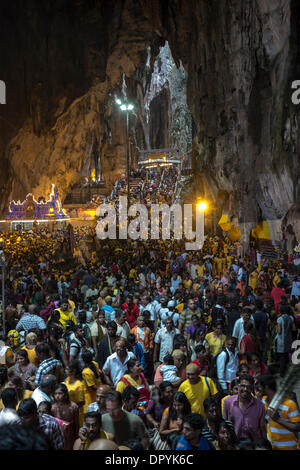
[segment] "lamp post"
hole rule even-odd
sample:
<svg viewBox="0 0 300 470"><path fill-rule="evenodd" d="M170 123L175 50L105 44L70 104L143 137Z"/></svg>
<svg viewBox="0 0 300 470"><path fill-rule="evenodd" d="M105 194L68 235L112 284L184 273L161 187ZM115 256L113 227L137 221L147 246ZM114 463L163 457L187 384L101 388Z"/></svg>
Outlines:
<svg viewBox="0 0 300 470"><path fill-rule="evenodd" d="M119 99L116 99L116 103L120 106L121 111L126 112L126 152L127 182L127 204L129 208L130 202L130 175L129 144L129 112L133 110L135 106L127 102L123 102Z"/></svg>

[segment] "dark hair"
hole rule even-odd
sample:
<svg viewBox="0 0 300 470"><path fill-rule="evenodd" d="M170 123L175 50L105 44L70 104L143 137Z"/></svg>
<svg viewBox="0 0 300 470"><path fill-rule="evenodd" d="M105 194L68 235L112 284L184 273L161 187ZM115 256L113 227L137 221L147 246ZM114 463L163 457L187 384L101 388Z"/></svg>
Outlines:
<svg viewBox="0 0 300 470"><path fill-rule="evenodd" d="M8 380L7 368L3 366L0 366L0 386L2 387Z"/></svg>
<svg viewBox="0 0 300 470"><path fill-rule="evenodd" d="M169 434L168 434L166 438L166 441L168 445L171 450L176 450L176 448L178 441L180 437L180 434L177 432L173 432Z"/></svg>
<svg viewBox="0 0 300 470"><path fill-rule="evenodd" d="M121 393L115 390L112 390L108 392L106 396L106 401L117 401L121 406L122 404L122 397Z"/></svg>
<svg viewBox="0 0 300 470"><path fill-rule="evenodd" d="M260 361L261 362L262 362L261 357L259 353L255 351L248 351L246 354L246 355L248 366L251 361L252 361L253 357L258 357Z"/></svg>
<svg viewBox="0 0 300 470"><path fill-rule="evenodd" d="M2 401L5 408L11 408L15 409L18 402L18 400L16 392L14 388L10 387L9 387L7 388L6 388L2 391L1 396Z"/></svg>
<svg viewBox="0 0 300 470"><path fill-rule="evenodd" d="M237 443L239 450L254 450L254 442L249 439L240 439Z"/></svg>
<svg viewBox="0 0 300 470"><path fill-rule="evenodd" d="M16 425L8 424L10 425L4 425L0 427L0 450L45 450L54 450L53 445L45 434L38 429L32 426Z"/></svg>
<svg viewBox="0 0 300 470"><path fill-rule="evenodd" d="M46 407L47 411L47 413L45 413L51 415L51 409L52 405L50 401L43 401L39 403L38 408L41 406L42 406Z"/></svg>
<svg viewBox="0 0 300 470"><path fill-rule="evenodd" d="M83 310L78 312L78 322L82 324L87 322L86 321L87 315L85 310Z"/></svg>
<svg viewBox="0 0 300 470"><path fill-rule="evenodd" d="M204 418L200 415L196 413L190 413L183 418L183 422L186 423L187 423L195 430L202 430L205 424L205 422Z"/></svg>
<svg viewBox="0 0 300 470"><path fill-rule="evenodd" d="M38 344L35 348L36 353L39 355L41 355L49 357L50 355L50 349L48 344L46 343L40 343L42 344Z"/></svg>
<svg viewBox="0 0 300 470"><path fill-rule="evenodd" d="M277 388L276 380L275 379L273 375L269 374L265 373L267 374L263 374L257 377L258 382L263 386L267 386L266 385L273 391L276 392Z"/></svg>
<svg viewBox="0 0 300 470"><path fill-rule="evenodd" d="M48 388L51 387L56 384L57 380L56 376L52 374L45 374L47 375L43 375L40 382L39 388L43 390Z"/></svg>
<svg viewBox="0 0 300 470"><path fill-rule="evenodd" d="M173 350L178 349L180 349L180 346L187 346L187 341L184 337L184 336L180 334L176 334L173 339Z"/></svg>
<svg viewBox="0 0 300 470"><path fill-rule="evenodd" d="M102 418L101 413L100 413L97 411L93 411L85 413L84 418L84 422L88 418L96 419L98 423L99 427L100 428L101 428L102 422Z"/></svg>
<svg viewBox="0 0 300 470"><path fill-rule="evenodd" d="M164 381L160 383L158 388L159 392L160 402L163 398L163 394L165 390L169 387L173 388L172 385L172 383L168 381Z"/></svg>
<svg viewBox="0 0 300 470"><path fill-rule="evenodd" d="M118 309L115 310L115 318L120 318L122 314L123 316L125 313L123 310L118 308Z"/></svg>
<svg viewBox="0 0 300 470"><path fill-rule="evenodd" d="M122 444L122 445L127 447L131 449L131 450L138 451L143 451L145 450L140 440L132 438L127 441L123 443Z"/></svg>
<svg viewBox="0 0 300 470"><path fill-rule="evenodd" d="M26 359L28 365L29 361L29 359L27 351L24 349L19 349L21 350L17 351L16 356L20 356L24 358L25 359Z"/></svg>
<svg viewBox="0 0 300 470"><path fill-rule="evenodd" d="M252 321L247 321L249 322L246 322L244 326L244 330L246 334L249 334L255 337L256 335L256 330L254 325Z"/></svg>
<svg viewBox="0 0 300 470"><path fill-rule="evenodd" d="M238 378L234 378L236 379L232 379L230 383L230 390L233 390L234 387L239 384L239 382Z"/></svg>
<svg viewBox="0 0 300 470"><path fill-rule="evenodd" d="M198 328L193 332L192 337L192 338L195 342L197 336L201 336L200 335L205 333L206 332L202 329L204 328Z"/></svg>
<svg viewBox="0 0 300 470"><path fill-rule="evenodd" d="M260 438L260 439L255 440L253 444L254 448L254 450L258 447L263 447L267 449L265 450L272 450L272 446L268 439L264 438Z"/></svg>
<svg viewBox="0 0 300 470"><path fill-rule="evenodd" d="M229 424L229 423L222 419L218 421L217 421L215 425L215 434L219 435L218 434L221 428L224 428L229 431L231 444L235 444L237 441L237 437L234 430L233 426Z"/></svg>
<svg viewBox="0 0 300 470"><path fill-rule="evenodd" d="M260 299L256 299L255 304L257 308L257 309L261 310L263 307L263 301Z"/></svg>
<svg viewBox="0 0 300 470"><path fill-rule="evenodd" d="M209 396L211 397L206 398L203 402L204 411L207 412L208 409L213 406L217 408L221 407L219 401L213 396Z"/></svg>
<svg viewBox="0 0 300 470"><path fill-rule="evenodd" d="M75 372L75 376L78 380L82 380L81 368L79 362L76 360L73 361L68 363L68 366L67 366L70 370Z"/></svg>
<svg viewBox="0 0 300 470"><path fill-rule="evenodd" d="M163 361L164 363L168 365L174 365L174 360L173 356L169 353L168 353L164 356Z"/></svg>
<svg viewBox="0 0 300 470"><path fill-rule="evenodd" d="M244 367L248 368L248 372L250 368L248 364L246 363L242 363L240 364L239 364L237 372L237 375L239 375L243 367L244 369Z"/></svg>
<svg viewBox="0 0 300 470"><path fill-rule="evenodd" d="M289 314L291 313L291 309L289 305L281 301L280 304L279 309L279 313L283 315L284 314L290 315Z"/></svg>
<svg viewBox="0 0 300 470"><path fill-rule="evenodd" d="M109 321L108 323L107 321L106 327L108 330L108 328L117 330L117 325L115 321Z"/></svg>
<svg viewBox="0 0 300 470"><path fill-rule="evenodd" d="M136 358L132 358L128 360L127 365L127 369L126 373L129 374L130 374L130 371L135 365L138 361Z"/></svg>
<svg viewBox="0 0 300 470"><path fill-rule="evenodd" d="M101 377L95 365L92 361L93 361L93 354L88 349L84 349L82 352L81 356L84 363L86 367L90 369L95 375L96 379L97 378Z"/></svg>
<svg viewBox="0 0 300 470"><path fill-rule="evenodd" d="M127 338L127 341L132 345L134 345L136 342L136 338L134 334L130 333Z"/></svg>
<svg viewBox="0 0 300 470"><path fill-rule="evenodd" d="M178 402L183 404L184 406L183 412L184 416L190 414L191 412L191 406L189 401L186 396L183 392L176 392L173 397L171 404L169 408L169 416L171 420L176 420L177 418L177 413L175 409L174 408L174 402Z"/></svg>
<svg viewBox="0 0 300 470"><path fill-rule="evenodd" d="M80 329L83 329L84 331L84 327L82 323L80 322L78 322L74 327L74 332L76 332Z"/></svg>
<svg viewBox="0 0 300 470"><path fill-rule="evenodd" d="M30 398L28 398L23 400L22 400L18 408L17 413L19 417L23 417L33 415L37 412L37 405L34 399Z"/></svg>
<svg viewBox="0 0 300 470"><path fill-rule="evenodd" d="M62 391L64 394L66 398L66 400L69 404L70 402L69 392L67 387L64 383L60 383L58 384L57 384L55 388L54 393L58 390Z"/></svg>
<svg viewBox="0 0 300 470"><path fill-rule="evenodd" d="M213 326L212 324L213 329L219 326L221 326L223 330L224 326L224 322L223 321L219 319L220 320L216 320L213 324Z"/></svg>
<svg viewBox="0 0 300 470"><path fill-rule="evenodd" d="M238 381L239 385L243 379L244 380L248 381L251 385L253 388L254 384L254 380L252 376L248 374L244 373L245 374L241 374L238 379L239 383Z"/></svg>
<svg viewBox="0 0 300 470"><path fill-rule="evenodd" d="M196 319L200 321L200 317L196 314L193 314L191 318L191 320L192 320Z"/></svg>
<svg viewBox="0 0 300 470"><path fill-rule="evenodd" d="M203 351L205 352L205 347L203 345L199 344L197 345L196 345L195 349L195 353L197 354Z"/></svg>
<svg viewBox="0 0 300 470"><path fill-rule="evenodd" d="M139 389L138 391L134 386L130 385L128 385L124 390L122 394L122 400L125 401L129 400L131 397L135 397L135 398L139 399L140 395Z"/></svg>

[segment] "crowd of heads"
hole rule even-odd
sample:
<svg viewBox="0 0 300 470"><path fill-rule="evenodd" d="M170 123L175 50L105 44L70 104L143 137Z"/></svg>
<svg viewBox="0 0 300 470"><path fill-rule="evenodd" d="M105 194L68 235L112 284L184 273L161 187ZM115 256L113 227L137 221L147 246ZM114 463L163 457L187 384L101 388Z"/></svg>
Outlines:
<svg viewBox="0 0 300 470"><path fill-rule="evenodd" d="M0 430L8 428L0 444L9 448L25 448L27 442L31 449L106 449L111 448L193 450L198 449L221 450L270 449L272 440L265 420L252 424L260 430L252 433L240 429L229 405L236 399L245 404L254 403L263 414L267 402L276 392L277 382L285 374L289 364L293 341L298 335L300 309L299 278L291 273L285 259L265 260L254 246L245 254L240 245L226 237L207 237L201 252L186 252L184 242L180 240L151 241L113 240L99 242L91 228L74 229L73 242L78 247L83 240L86 250L83 262L70 254L70 235L63 230L51 232L46 229L36 229L30 232L1 232L1 242L7 261L5 290L6 304L6 336L2 338L0 377L1 399ZM155 171L134 175L139 181L131 197L147 204L151 202L170 202L170 187L176 183L176 170L167 170L164 177ZM126 417L130 431L126 436L114 434L114 422L123 423ZM115 185L113 200L126 190L122 179ZM293 403L298 403L292 389L286 394Z"/></svg>

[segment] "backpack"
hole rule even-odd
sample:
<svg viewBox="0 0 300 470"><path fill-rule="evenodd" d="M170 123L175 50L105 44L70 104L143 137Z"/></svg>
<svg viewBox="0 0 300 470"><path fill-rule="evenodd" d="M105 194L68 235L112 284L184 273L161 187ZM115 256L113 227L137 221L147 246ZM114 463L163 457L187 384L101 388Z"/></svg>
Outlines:
<svg viewBox="0 0 300 470"><path fill-rule="evenodd" d="M225 369L229 361L229 354L227 350L228 349L223 349L221 352L212 358L210 368L211 368L211 372L210 377L216 380L216 381L218 380L217 369L217 360L220 354L224 352L224 350L226 355L225 364Z"/></svg>

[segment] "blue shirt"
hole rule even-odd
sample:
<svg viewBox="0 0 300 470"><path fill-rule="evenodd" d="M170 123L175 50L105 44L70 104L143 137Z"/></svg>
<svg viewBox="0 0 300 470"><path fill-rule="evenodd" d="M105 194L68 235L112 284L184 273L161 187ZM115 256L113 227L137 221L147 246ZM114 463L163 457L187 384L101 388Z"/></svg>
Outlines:
<svg viewBox="0 0 300 470"><path fill-rule="evenodd" d="M183 434L178 441L175 450L193 450L193 448L189 441L185 440ZM205 437L201 436L199 445L197 449L198 450L213 450L210 445L208 440Z"/></svg>
<svg viewBox="0 0 300 470"><path fill-rule="evenodd" d="M144 369L145 365L145 361L144 354L142 346L138 343L137 342L134 346L134 352L137 359L140 363L140 364Z"/></svg>
<svg viewBox="0 0 300 470"><path fill-rule="evenodd" d="M105 304L101 309L101 310L105 311L105 318L106 322L110 321L114 321L115 319L115 311L113 307L109 305Z"/></svg>

